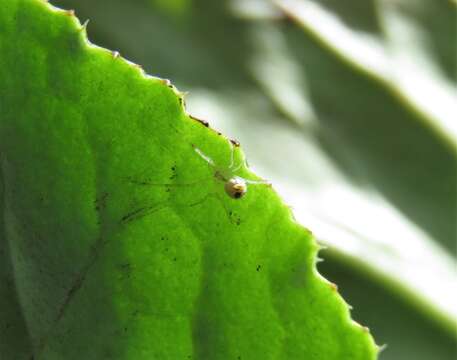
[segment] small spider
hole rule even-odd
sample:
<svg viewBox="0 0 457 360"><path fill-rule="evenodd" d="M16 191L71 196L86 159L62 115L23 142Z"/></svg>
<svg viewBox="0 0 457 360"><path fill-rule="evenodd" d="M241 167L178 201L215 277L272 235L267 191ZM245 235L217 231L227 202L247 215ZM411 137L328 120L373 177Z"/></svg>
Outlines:
<svg viewBox="0 0 457 360"><path fill-rule="evenodd" d="M269 182L264 180L252 180L243 178L234 174L240 169L243 164L243 161L237 166L235 168L234 159L234 149L233 144L229 141L231 148L231 158L229 166L225 169L219 166L217 166L211 158L203 153L199 148L192 144L193 149L195 150L197 154L209 164L214 171L214 177L218 180L224 183L224 189L228 196L234 199L239 199L246 194L248 189L247 184L262 184L270 186L272 185Z"/></svg>
<svg viewBox="0 0 457 360"><path fill-rule="evenodd" d="M216 181L224 183L224 189L227 195L233 199L241 199L247 192L248 188L248 184L261 184L271 186L270 182L263 180L253 180L240 177L236 173L242 166L245 162L241 162L239 165L235 166L234 155L235 150L233 144L229 142L231 148L230 163L228 167L217 166L212 159L193 144L192 147L197 154L205 161L214 172L213 176ZM142 207L130 212L121 219L121 223L125 223L159 210L167 205L165 203ZM194 186L201 185L203 179L188 183L155 183L147 181L137 181L129 178L129 182L139 185L151 186L180 187ZM190 206L195 206L201 203L210 196L215 196L222 201L218 193L210 192L202 199L194 203L188 204ZM224 208L230 219L234 214L221 202ZM172 168L174 172L177 167L174 166Z"/></svg>

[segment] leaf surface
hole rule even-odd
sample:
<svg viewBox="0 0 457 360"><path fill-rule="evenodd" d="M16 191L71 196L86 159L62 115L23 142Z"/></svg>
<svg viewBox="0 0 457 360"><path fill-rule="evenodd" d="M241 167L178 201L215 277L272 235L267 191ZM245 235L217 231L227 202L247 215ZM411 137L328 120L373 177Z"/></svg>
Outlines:
<svg viewBox="0 0 457 360"><path fill-rule="evenodd" d="M7 248L19 307L27 329L22 328L21 339L30 339L34 359L151 359L296 359L375 359L378 351L368 330L350 320L348 308L332 284L323 279L315 269L317 245L308 231L293 221L290 210L268 185L250 185L245 197L236 201L225 193L221 175L257 179L245 166L243 153L226 138L184 113L182 95L168 81L145 75L138 66L125 60L117 53L88 44L84 28L70 11L64 11L37 0L12 0L2 6L0 13L0 51L2 55L0 101L0 149L3 189L2 210L3 227L2 246ZM214 168L195 150L195 146L218 166ZM232 153L239 170L229 172ZM14 343L0 355L12 353ZM1 288L9 297L13 290ZM2 326L7 338L10 330ZM2 315L1 324L9 320Z"/></svg>
<svg viewBox="0 0 457 360"><path fill-rule="evenodd" d="M163 12L143 5L143 1L108 3L81 0L78 4L78 13L93 20L89 31L102 43L123 49L129 57L139 61L152 71L178 80L181 88L190 91L186 101L192 113L210 120L212 125L240 140L257 172L270 179L286 201L291 205L298 221L311 228L319 240L329 245L331 250L320 253L331 261L340 263L351 276L337 277L355 309L369 324L375 335L379 334L388 347L381 357L387 359L404 359L406 350L414 357L427 359L427 354L435 352L447 360L455 358L455 300L449 292L455 277L455 216L456 154L452 147L452 131L445 133L446 123L436 116L431 117L416 109L413 99L398 96L398 75L382 82L382 74L369 73L334 49L342 44L330 44L317 29L304 27L293 17L294 22L270 2L255 0L227 1L227 9L211 1L195 0L186 17L163 16ZM374 1L330 1L318 2L326 14L343 27L344 34L357 36L349 42L375 44L388 55L395 75L396 60L407 57L409 61L426 61L421 77L434 84L443 83L447 89L455 83L455 12L453 2L395 2L394 21L406 17L413 41L403 43L380 22L388 13ZM370 306L380 296L392 307L376 318ZM357 280L360 276L383 290L372 295ZM422 319L414 323L402 321L406 306L412 317ZM440 105L441 100L417 105L421 108ZM400 338L410 333L413 348ZM185 64L173 66L179 57L186 58ZM77 6L71 1L59 0L68 7ZM333 265L324 263L322 271L328 271ZM411 55L407 55L413 44L418 48ZM439 107L427 114L440 113ZM442 331L439 337L434 321ZM203 52L212 56L194 56Z"/></svg>

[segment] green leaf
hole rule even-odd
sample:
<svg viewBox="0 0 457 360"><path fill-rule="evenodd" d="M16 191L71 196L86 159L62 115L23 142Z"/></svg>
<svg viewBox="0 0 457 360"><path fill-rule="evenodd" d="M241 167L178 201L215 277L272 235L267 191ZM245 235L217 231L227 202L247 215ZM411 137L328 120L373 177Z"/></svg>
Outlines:
<svg viewBox="0 0 457 360"><path fill-rule="evenodd" d="M17 317L18 343L31 339L33 359L184 359L292 359L296 358L335 359L375 359L378 351L367 329L351 321L347 306L332 284L320 277L315 268L317 245L308 231L293 221L290 210L268 185L249 185L247 195L237 200L225 194L223 176L230 177L229 165L234 148L229 140L185 113L182 96L168 81L145 75L138 66L123 59L118 54L87 43L85 31L71 11L64 11L37 0L11 0L0 8L0 80L0 152L3 188L2 204L4 227L1 246L9 250L1 255L11 262L12 271L2 269L2 276L14 277L17 303L11 288L1 288L1 298L7 296L22 311ZM235 174L244 178L257 179L245 166L243 153L235 146L235 163L241 165ZM12 336L5 324L8 319L3 310L0 319L2 335ZM2 357L10 355L17 344L12 342L10 347L0 348ZM219 166L217 170L195 150L195 146Z"/></svg>
<svg viewBox="0 0 457 360"><path fill-rule="evenodd" d="M129 57L141 62L150 70L180 81L180 87L191 92L186 100L192 113L211 120L212 125L239 139L257 171L270 179L292 207L298 222L311 227L318 238L331 246L328 257L333 264L336 260L351 275L335 278L335 270L328 274L344 284L340 287L354 306L355 317L369 324L377 339L389 346L382 355L382 359L404 359L407 350L411 357L425 359L434 352L447 359L455 358L455 311L453 294L448 293L455 277L455 205L455 152L451 147L453 131L446 133L445 126L433 124L434 119L419 113L408 99L404 100L390 87L337 54L312 31L303 31L302 27L284 20L283 13L261 1L241 1L227 2L248 21L240 21L212 1L196 0L188 18L177 22L141 5L141 1L123 3L78 1L78 12L92 19L91 32L100 42L123 50ZM455 52L449 44L456 44L453 29L455 15L448 2L425 2L412 15L419 19L427 36L419 42L427 56L440 59L433 66L444 69L443 79L453 82ZM326 1L324 6L334 12L331 16L346 25L356 27L345 32L381 37L376 3ZM385 299L386 307L381 310L375 305L379 298ZM332 266L324 263L322 270L325 274ZM371 287L362 286L358 278L363 278ZM364 291L378 286L378 292ZM59 1L74 7L72 1ZM379 121L368 121L374 114ZM212 56L195 56L204 53Z"/></svg>

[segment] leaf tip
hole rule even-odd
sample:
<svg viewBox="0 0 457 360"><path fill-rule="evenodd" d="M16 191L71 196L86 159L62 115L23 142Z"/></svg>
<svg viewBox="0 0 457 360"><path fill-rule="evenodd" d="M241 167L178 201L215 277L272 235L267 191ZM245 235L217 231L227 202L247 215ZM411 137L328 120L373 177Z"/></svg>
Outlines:
<svg viewBox="0 0 457 360"><path fill-rule="evenodd" d="M365 333L370 333L370 331L369 327L362 325L358 322L352 319L352 323L355 325Z"/></svg>
<svg viewBox="0 0 457 360"><path fill-rule="evenodd" d="M379 354L385 350L388 346L387 344L382 344L384 345L376 345L378 354Z"/></svg>
<svg viewBox="0 0 457 360"><path fill-rule="evenodd" d="M71 9L69 10L63 10L64 14L71 17L75 16L75 10Z"/></svg>
<svg viewBox="0 0 457 360"><path fill-rule="evenodd" d="M332 291L337 292L338 292L338 287L335 283L331 282L329 282L329 285Z"/></svg>
<svg viewBox="0 0 457 360"><path fill-rule="evenodd" d="M89 23L90 20L88 19L81 25L80 30L86 33L87 35L87 27Z"/></svg>

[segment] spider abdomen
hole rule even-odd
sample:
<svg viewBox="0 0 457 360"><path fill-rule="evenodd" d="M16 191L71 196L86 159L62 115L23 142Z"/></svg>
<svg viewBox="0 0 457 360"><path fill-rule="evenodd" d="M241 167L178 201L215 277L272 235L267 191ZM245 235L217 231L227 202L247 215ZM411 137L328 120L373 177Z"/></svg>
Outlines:
<svg viewBox="0 0 457 360"><path fill-rule="evenodd" d="M247 191L247 186L245 181L241 178L237 177L233 177L226 181L224 188L227 194L231 197L235 199L238 199L245 195Z"/></svg>

